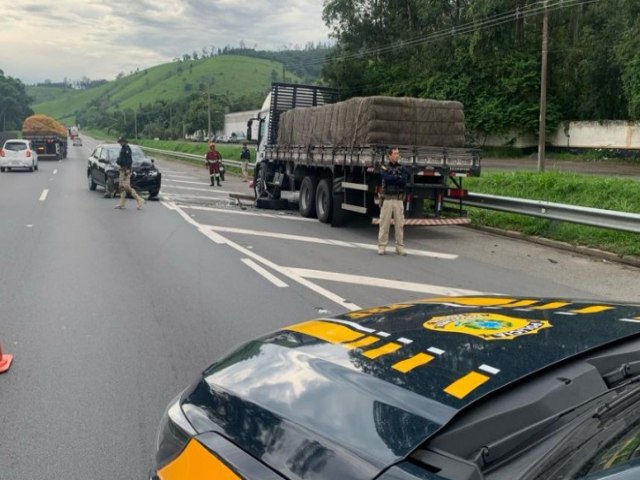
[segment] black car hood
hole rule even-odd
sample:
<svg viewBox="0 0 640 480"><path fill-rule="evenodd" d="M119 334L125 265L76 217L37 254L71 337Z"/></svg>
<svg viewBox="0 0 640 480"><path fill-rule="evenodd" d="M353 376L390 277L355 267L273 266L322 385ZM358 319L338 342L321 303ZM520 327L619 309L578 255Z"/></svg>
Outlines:
<svg viewBox="0 0 640 480"><path fill-rule="evenodd" d="M246 345L210 367L190 394L183 399L183 410L198 432L215 430L289 479L370 479L408 455L450 421L456 413L482 397L545 368L582 353L640 333L640 306L497 297L458 297L392 305L297 324Z"/></svg>
<svg viewBox="0 0 640 480"><path fill-rule="evenodd" d="M144 161L140 162L134 162L132 166L132 170L136 172L147 171L153 169L154 169L154 164L149 161Z"/></svg>

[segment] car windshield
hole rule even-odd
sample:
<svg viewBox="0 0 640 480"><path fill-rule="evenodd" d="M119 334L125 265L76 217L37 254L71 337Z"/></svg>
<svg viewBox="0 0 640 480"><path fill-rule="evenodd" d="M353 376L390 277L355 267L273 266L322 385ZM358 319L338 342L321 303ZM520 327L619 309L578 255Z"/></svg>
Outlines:
<svg viewBox="0 0 640 480"><path fill-rule="evenodd" d="M145 161L150 162L146 158L144 153L140 147L136 146L131 146L133 164L140 164ZM106 157L109 162L115 163L119 155L120 151L120 147L114 146L116 147L106 147Z"/></svg>
<svg viewBox="0 0 640 480"><path fill-rule="evenodd" d="M27 145L23 142L7 142L4 147L6 150L17 151L22 151L27 149Z"/></svg>

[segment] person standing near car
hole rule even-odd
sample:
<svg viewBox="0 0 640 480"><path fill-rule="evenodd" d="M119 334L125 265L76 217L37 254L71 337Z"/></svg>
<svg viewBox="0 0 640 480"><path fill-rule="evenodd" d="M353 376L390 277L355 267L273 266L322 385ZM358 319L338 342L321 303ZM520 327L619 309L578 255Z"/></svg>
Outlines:
<svg viewBox="0 0 640 480"><path fill-rule="evenodd" d="M250 152L247 146L247 142L244 142L240 156L243 182L248 182L248 164L250 160Z"/></svg>
<svg viewBox="0 0 640 480"><path fill-rule="evenodd" d="M222 159L221 155L216 149L215 143L211 142L209 145L209 150L206 155L205 160L209 170L210 178L211 182L211 186L215 186L216 181L217 182L217 186L221 186L220 179L220 171L222 163L221 161Z"/></svg>
<svg viewBox="0 0 640 480"><path fill-rule="evenodd" d="M119 184L120 198L119 203L114 207L117 209L125 209L127 194L130 194L136 201L138 210L140 210L144 202L144 201L130 185L130 180L132 172L132 167L133 163L132 152L127 140L125 137L121 137L117 140L121 147L121 149L116 163L119 167Z"/></svg>
<svg viewBox="0 0 640 480"><path fill-rule="evenodd" d="M382 175L382 202L380 218L378 241L378 255L384 255L388 241L390 227L392 218L394 222L395 240L396 253L402 256L406 255L403 230L404 226L404 205L403 201L405 194L405 189L409 179L409 174L406 168L399 163L400 154L398 147L391 147L388 152L388 164L383 168Z"/></svg>

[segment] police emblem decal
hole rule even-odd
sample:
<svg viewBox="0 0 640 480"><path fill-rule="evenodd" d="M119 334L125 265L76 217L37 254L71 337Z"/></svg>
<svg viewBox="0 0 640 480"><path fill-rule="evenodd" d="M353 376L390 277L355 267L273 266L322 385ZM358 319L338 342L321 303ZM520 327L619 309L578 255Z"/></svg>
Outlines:
<svg viewBox="0 0 640 480"><path fill-rule="evenodd" d="M543 320L518 318L499 314L484 313L466 313L434 317L426 321L423 325L426 329L440 332L459 333L471 335L487 340L510 340L524 335L537 334L541 329L553 327L550 322Z"/></svg>

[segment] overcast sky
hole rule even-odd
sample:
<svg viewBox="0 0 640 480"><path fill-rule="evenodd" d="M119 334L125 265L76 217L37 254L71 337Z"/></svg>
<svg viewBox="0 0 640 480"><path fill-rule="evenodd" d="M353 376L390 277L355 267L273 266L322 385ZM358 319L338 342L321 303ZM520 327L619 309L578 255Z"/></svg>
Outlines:
<svg viewBox="0 0 640 480"><path fill-rule="evenodd" d="M328 40L328 31L321 20L323 0L2 0L2 12L0 18L0 68L6 76L17 78L28 84L49 80L58 82L64 79L78 80L85 76L93 80L101 79L112 80L121 72L127 74L138 68L142 69L171 61L195 50L201 55L202 49L221 48L227 45L237 48L242 39L248 47L270 50L280 50L285 45L291 46Z"/></svg>

